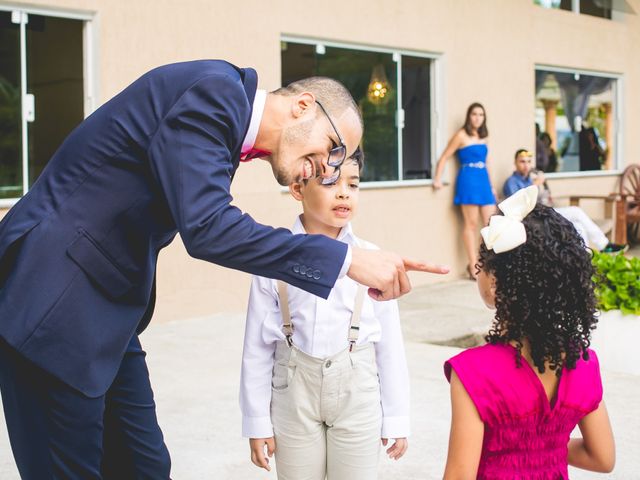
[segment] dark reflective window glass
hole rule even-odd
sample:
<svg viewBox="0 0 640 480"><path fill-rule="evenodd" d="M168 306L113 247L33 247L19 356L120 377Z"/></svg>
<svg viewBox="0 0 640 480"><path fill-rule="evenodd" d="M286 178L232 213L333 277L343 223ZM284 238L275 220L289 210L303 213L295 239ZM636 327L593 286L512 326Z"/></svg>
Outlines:
<svg viewBox="0 0 640 480"><path fill-rule="evenodd" d="M538 133L536 152L537 167L549 172L562 172L606 170L615 168L616 110L616 79L602 76L588 75L579 73L536 70L535 74L536 92L536 126Z"/></svg>
<svg viewBox="0 0 640 480"><path fill-rule="evenodd" d="M20 32L19 25L11 22L11 12L0 11L0 198L16 198L21 196L23 191L22 176L22 136L20 54Z"/></svg>

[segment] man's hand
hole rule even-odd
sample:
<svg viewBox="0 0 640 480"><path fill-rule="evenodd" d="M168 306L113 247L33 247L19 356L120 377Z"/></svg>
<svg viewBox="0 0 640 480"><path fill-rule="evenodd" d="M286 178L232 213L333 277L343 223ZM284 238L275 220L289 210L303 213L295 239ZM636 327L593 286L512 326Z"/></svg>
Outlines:
<svg viewBox="0 0 640 480"><path fill-rule="evenodd" d="M269 465L269 460L265 454L265 447L266 445L268 457L272 457L275 450L275 441L273 437L257 439L251 438L250 441L251 459L252 463L261 468L271 471L271 467Z"/></svg>
<svg viewBox="0 0 640 480"><path fill-rule="evenodd" d="M440 274L447 274L450 268L437 265L432 265L403 258L394 253L378 250L371 250L352 247L352 262L347 274L351 278L357 282L369 287L369 294L374 300L383 301L397 298L411 291L411 284L407 274L408 271L419 271Z"/></svg>
<svg viewBox="0 0 640 480"><path fill-rule="evenodd" d="M545 179L544 175L542 171L538 171L537 173L536 171L535 177L532 182L533 182L533 184L537 186L541 186L544 184L545 180Z"/></svg>

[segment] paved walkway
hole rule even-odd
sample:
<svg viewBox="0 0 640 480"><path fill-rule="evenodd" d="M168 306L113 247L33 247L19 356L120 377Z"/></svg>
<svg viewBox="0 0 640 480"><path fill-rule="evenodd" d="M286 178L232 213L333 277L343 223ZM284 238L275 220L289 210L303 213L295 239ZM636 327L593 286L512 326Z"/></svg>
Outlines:
<svg viewBox="0 0 640 480"><path fill-rule="evenodd" d="M240 414L238 404L238 387L243 328L243 315L238 313L213 316L153 325L142 336L143 345L148 352L148 361L156 394L159 418L173 459L173 478L180 480L229 480L276 479L274 472L269 474L252 466L249 460L248 442L240 437ZM408 453L398 463L382 458L380 466L380 480L441 479L445 460L450 417L448 385L442 373L442 363L461 349L447 345L473 342L473 334L487 329L493 315L482 305L473 282L464 280L418 288L400 301L412 386L412 434ZM606 398L618 446L618 464L613 474L606 476L582 472L572 472L572 478L579 479L613 478L623 480L640 480L640 378L604 370L603 374ZM0 418L0 479L13 480L18 478L8 444L4 423Z"/></svg>

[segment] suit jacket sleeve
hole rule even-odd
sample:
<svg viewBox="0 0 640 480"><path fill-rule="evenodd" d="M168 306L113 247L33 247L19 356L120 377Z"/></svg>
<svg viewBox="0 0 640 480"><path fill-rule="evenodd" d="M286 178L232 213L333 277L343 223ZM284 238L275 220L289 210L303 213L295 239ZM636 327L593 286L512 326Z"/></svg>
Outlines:
<svg viewBox="0 0 640 480"><path fill-rule="evenodd" d="M294 235L286 229L277 229L259 224L231 204L230 186L233 169L231 154L236 151L252 111L241 82L227 75L215 74L200 79L183 94L163 119L149 144L148 153L153 173L163 192L187 251L194 257L261 276L279 279L309 292L326 298L337 279L345 258L347 248L346 244L318 235Z"/></svg>

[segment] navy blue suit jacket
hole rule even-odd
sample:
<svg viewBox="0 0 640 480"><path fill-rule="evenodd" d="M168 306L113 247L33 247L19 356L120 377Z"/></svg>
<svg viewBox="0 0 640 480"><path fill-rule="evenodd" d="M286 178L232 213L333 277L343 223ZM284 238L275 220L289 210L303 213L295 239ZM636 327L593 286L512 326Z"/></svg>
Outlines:
<svg viewBox="0 0 640 480"><path fill-rule="evenodd" d="M91 398L104 394L111 384L130 338L148 324L155 300L155 276L158 253L179 233L190 256L259 275L279 279L320 296L327 297L338 275L346 254L346 245L322 236L293 235L287 230L260 225L231 205L230 184L239 160L241 145L248 128L258 77L253 69L240 69L224 61L206 60L167 65L148 72L84 120L61 145L31 190L8 213L0 224L0 335L21 354Z"/></svg>

